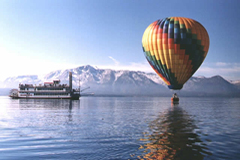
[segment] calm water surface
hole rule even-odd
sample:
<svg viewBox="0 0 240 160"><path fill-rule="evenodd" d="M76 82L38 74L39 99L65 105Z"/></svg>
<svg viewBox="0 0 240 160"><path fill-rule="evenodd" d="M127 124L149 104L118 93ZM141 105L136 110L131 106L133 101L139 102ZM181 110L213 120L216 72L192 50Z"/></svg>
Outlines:
<svg viewBox="0 0 240 160"><path fill-rule="evenodd" d="M81 97L80 101L62 100L27 100L21 99L17 100L2 96L0 99L0 159L6 160L11 159L23 160L30 159L79 159L88 160L92 159L96 160L119 159L196 159L240 159L240 98L180 98L180 105L171 105L170 98L158 97L153 98L145 97Z"/></svg>

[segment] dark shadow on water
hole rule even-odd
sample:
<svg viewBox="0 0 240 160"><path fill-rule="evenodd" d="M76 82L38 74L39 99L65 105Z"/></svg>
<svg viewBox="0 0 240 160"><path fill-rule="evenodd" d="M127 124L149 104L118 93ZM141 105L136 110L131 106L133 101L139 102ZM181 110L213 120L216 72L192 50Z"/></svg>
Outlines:
<svg viewBox="0 0 240 160"><path fill-rule="evenodd" d="M166 160L170 159L179 160L201 160L205 157L209 157L211 154L208 149L205 143L201 139L201 132L198 130L194 120L189 116L187 112L177 105L172 105L167 111L159 115L154 121L150 122L149 126L150 132L148 133L144 133L144 138L140 140L145 144L139 147L140 151L143 151L142 155L137 157L140 159L162 159Z"/></svg>
<svg viewBox="0 0 240 160"><path fill-rule="evenodd" d="M70 100L69 105L69 111L68 109L69 115L68 114L69 121L70 121L74 120L72 118L72 100Z"/></svg>

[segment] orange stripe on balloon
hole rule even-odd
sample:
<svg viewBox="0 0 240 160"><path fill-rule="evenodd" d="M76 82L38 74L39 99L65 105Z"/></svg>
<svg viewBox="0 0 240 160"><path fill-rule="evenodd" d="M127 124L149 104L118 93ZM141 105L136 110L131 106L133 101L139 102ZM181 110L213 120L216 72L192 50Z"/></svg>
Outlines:
<svg viewBox="0 0 240 160"><path fill-rule="evenodd" d="M158 29L157 35L158 34L162 33L163 29L161 29L163 28ZM158 27L159 28L159 25L157 25Z"/></svg>

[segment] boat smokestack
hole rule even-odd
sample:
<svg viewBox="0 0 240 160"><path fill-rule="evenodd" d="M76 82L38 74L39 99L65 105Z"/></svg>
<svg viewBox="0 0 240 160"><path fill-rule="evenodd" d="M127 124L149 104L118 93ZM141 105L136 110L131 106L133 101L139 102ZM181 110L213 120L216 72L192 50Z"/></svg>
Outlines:
<svg viewBox="0 0 240 160"><path fill-rule="evenodd" d="M69 83L70 91L72 91L72 72L69 72Z"/></svg>

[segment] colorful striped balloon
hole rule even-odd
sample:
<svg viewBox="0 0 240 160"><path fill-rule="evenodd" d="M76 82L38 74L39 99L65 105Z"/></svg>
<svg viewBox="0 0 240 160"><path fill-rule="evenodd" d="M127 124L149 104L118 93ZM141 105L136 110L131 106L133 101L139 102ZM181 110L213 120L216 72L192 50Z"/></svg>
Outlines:
<svg viewBox="0 0 240 160"><path fill-rule="evenodd" d="M209 37L207 32L205 28L198 22L192 19L180 17L169 17L164 19L158 20L149 25L145 31L143 35L142 41L142 45L145 56L149 63L158 75L162 78L169 88L177 90L182 88L184 83L195 73L200 66L204 60L207 54L209 47Z"/></svg>

